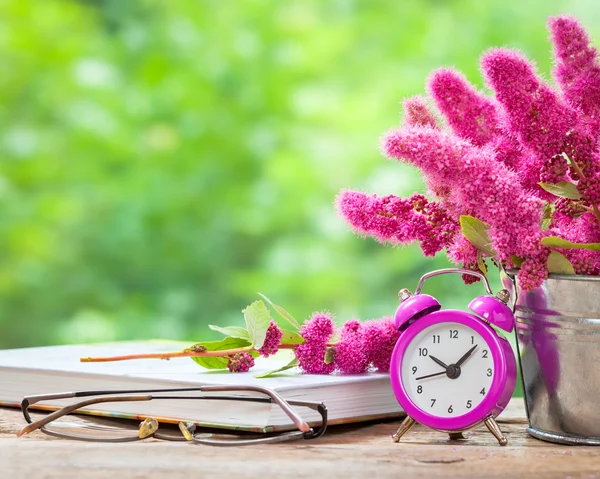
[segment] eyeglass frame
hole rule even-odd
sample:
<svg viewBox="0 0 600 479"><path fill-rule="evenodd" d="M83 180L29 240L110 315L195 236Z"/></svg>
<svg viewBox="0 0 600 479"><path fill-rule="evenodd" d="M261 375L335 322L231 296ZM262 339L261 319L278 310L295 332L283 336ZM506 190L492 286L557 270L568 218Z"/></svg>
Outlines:
<svg viewBox="0 0 600 479"><path fill-rule="evenodd" d="M82 391L26 396L21 403L21 410L28 424L16 433L19 437L38 429L46 434L57 437L93 442L110 442L114 443L139 441L151 437L162 440L173 441L190 441L183 436L170 436L155 432L146 437L128 437L112 439L85 437L59 433L54 431L46 430L44 426L79 409L90 405L108 402L122 402L149 401L155 399L179 399L186 400L193 399L246 401L276 403L292 421L298 430L255 439L238 439L226 440L197 438L191 429L192 437L191 441L196 443L217 446L236 446L272 443L301 439L310 440L315 439L323 435L327 427L327 409L324 403L307 401L287 400L271 389L258 386L241 386L209 385L192 388L172 388L129 390L100 390ZM33 405L41 401L93 396L107 396L111 397L100 397L83 401L60 408L37 421L32 420L29 409ZM246 391L263 393L267 397L249 396L152 396L153 393L199 392L203 393L216 392L234 392L237 391ZM291 406L307 407L318 412L321 416L321 423L315 431ZM139 396L113 396L122 394L142 394Z"/></svg>

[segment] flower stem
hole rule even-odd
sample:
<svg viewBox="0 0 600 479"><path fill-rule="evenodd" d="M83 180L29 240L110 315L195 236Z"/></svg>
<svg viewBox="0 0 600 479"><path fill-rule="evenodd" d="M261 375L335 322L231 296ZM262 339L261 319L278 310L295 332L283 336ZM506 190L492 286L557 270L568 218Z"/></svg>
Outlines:
<svg viewBox="0 0 600 479"><path fill-rule="evenodd" d="M105 357L84 357L80 358L80 362L103 362L118 361L138 359L160 359L167 360L171 358L182 357L218 357L231 355L239 353L252 351L255 348L249 347L242 347L244 348L239 348L217 351L204 351L200 352L191 350L187 350L171 352L149 353L143 353Z"/></svg>
<svg viewBox="0 0 600 479"><path fill-rule="evenodd" d="M143 353L104 357L84 357L80 358L80 362L107 362L140 359L159 359L168 360L172 358L185 357L223 357L239 353L255 351L255 348L249 346L247 347L237 348L233 349L216 351L195 351L191 348L182 351L151 353ZM299 345L295 344L280 344L278 349L294 349ZM327 346L332 346L335 344L331 343Z"/></svg>

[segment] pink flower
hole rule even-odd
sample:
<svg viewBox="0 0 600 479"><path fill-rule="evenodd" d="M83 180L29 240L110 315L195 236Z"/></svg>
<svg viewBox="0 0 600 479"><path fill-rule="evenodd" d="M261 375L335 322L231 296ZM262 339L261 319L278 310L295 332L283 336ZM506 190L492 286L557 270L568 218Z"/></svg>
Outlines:
<svg viewBox="0 0 600 479"><path fill-rule="evenodd" d="M481 146L494 140L499 133L499 115L496 106L493 101L475 90L461 73L452 69L439 69L430 76L428 83L429 90L438 107L447 120L450 126L456 135L471 142L476 145Z"/></svg>
<svg viewBox="0 0 600 479"><path fill-rule="evenodd" d="M561 211L551 226L549 232L562 238L575 243L596 243L600 242L600 230L597 220L592 212L587 212L576 217L564 215ZM589 275L600 275L600 251L592 251L584 249L563 249L559 251L570 261L574 268L576 274ZM578 208L575 204L572 208Z"/></svg>
<svg viewBox="0 0 600 479"><path fill-rule="evenodd" d="M481 59L482 70L490 87L495 91L497 99L505 109L510 129L519 136L520 141L540 154L543 158L549 158L562 152L566 135L576 125L576 111L562 101L558 94L537 77L534 65L518 52L503 48L497 48L487 52Z"/></svg>
<svg viewBox="0 0 600 479"><path fill-rule="evenodd" d="M283 333L275 322L276 321L271 320L263 345L258 351L261 356L268 357L277 353L282 335Z"/></svg>
<svg viewBox="0 0 600 479"><path fill-rule="evenodd" d="M363 338L365 351L368 361L381 372L389 372L391 356L396 343L401 333L396 330L394 319L390 317L385 317L379 320L371 320L363 323Z"/></svg>
<svg viewBox="0 0 600 479"><path fill-rule="evenodd" d="M554 219L559 219L564 216L568 218L568 219L565 225L566 230L569 226L570 220L578 216L581 216L586 210L585 206L580 201L576 201L565 198L560 198L554 203L555 209Z"/></svg>
<svg viewBox="0 0 600 479"><path fill-rule="evenodd" d="M246 352L237 353L229 357L229 360L227 366L230 372L248 372L255 363L254 358L251 354Z"/></svg>
<svg viewBox="0 0 600 479"><path fill-rule="evenodd" d="M354 319L344 323L341 332L341 339L335 346L335 363L337 367L342 374L357 374L365 372L369 366L369 362L366 354L362 326L358 320Z"/></svg>
<svg viewBox="0 0 600 479"><path fill-rule="evenodd" d="M494 141L493 144L496 159L511 169L517 171L523 168L528 162L532 155L528 148L520 144L514 135L504 129L501 135L497 136ZM527 178L522 178L521 183L525 186L527 186Z"/></svg>
<svg viewBox="0 0 600 479"><path fill-rule="evenodd" d="M347 190L343 190L336 199L336 205L339 213L359 234L370 235L382 243L402 244L419 241L425 256L432 256L445 247L451 242L458 226L457 222L452 219L440 204L428 201L423 195L415 194L406 199L400 198L393 195L382 197Z"/></svg>
<svg viewBox="0 0 600 479"><path fill-rule="evenodd" d="M327 364L324 362L327 345L334 333L335 327L330 315L327 313L314 313L311 318L301 328L300 333L306 342L295 348L295 354L299 362L299 366L304 372L312 374L329 374L335 370L335 363Z"/></svg>
<svg viewBox="0 0 600 479"><path fill-rule="evenodd" d="M448 256L453 263L460 265L464 268L476 271L479 271L478 262L478 249L471 244L462 234L457 234L454 243L448 247L447 252ZM463 279L466 284L471 284L480 280L472 275L463 275Z"/></svg>
<svg viewBox="0 0 600 479"><path fill-rule="evenodd" d="M598 51L592 46L589 38L583 27L576 19L567 16L549 17L548 24L554 48L554 54L556 61L553 73L565 96L572 106L582 111L592 131L597 131L600 126L600 66L598 62Z"/></svg>
<svg viewBox="0 0 600 479"><path fill-rule="evenodd" d="M518 274L518 280L521 287L524 291L530 291L537 287L539 287L548 276L547 260L550 253L550 249L544 248L544 250L536 256L525 259L521 265Z"/></svg>
<svg viewBox="0 0 600 479"><path fill-rule="evenodd" d="M559 94L538 78L534 65L518 52L503 48L489 50L481 59L482 70L490 87L496 92L496 98L502 105L506 114L506 128L511 131L525 148L532 153L526 155L520 163L521 182L525 187L537 189L539 195L545 199L549 196L535 186L540 180L540 172L546 171L546 163L569 148L569 144L575 149L579 148L581 135L572 136L572 132L577 126L577 112L562 100Z"/></svg>
<svg viewBox="0 0 600 479"><path fill-rule="evenodd" d="M485 147L480 148L439 131L428 128L405 128L388 134L383 141L383 150L387 155L410 163L419 168L433 182L447 185L453 191L447 202L451 204L455 214L472 215L491 226L489 232L492 243L501 260L509 259L512 254L522 257L538 254L541 249L539 242L541 238L540 224L542 205L540 200L519 186L518 175L495 160L492 151Z"/></svg>
<svg viewBox="0 0 600 479"><path fill-rule="evenodd" d="M403 102L404 116L404 124L408 126L429 126L433 128L438 128L437 120L434 115L430 110L426 100L421 96L417 95L407 99Z"/></svg>
<svg viewBox="0 0 600 479"><path fill-rule="evenodd" d="M515 137L506 131L502 116L502 108L496 101L477 91L474 86L469 83L461 72L451 69L442 68L434 72L429 78L428 87L433 98L455 134L477 146L492 145L495 151L497 160L510 168L517 169L519 164L523 161L524 150Z"/></svg>

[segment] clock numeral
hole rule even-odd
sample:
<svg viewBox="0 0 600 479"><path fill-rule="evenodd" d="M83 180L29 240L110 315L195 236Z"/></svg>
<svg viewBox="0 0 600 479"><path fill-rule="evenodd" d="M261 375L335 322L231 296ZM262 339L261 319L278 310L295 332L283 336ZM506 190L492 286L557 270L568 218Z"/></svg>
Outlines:
<svg viewBox="0 0 600 479"><path fill-rule="evenodd" d="M485 348L482 352L482 358L488 358L488 350L486 349Z"/></svg>
<svg viewBox="0 0 600 479"><path fill-rule="evenodd" d="M419 385L417 388L417 393L420 394L421 394L423 390L422 385Z"/></svg>
<svg viewBox="0 0 600 479"><path fill-rule="evenodd" d="M453 413L453 408L451 404L450 407L448 409L448 413Z"/></svg>
<svg viewBox="0 0 600 479"><path fill-rule="evenodd" d="M492 376L492 370L493 369L489 368L487 370L487 376L490 377Z"/></svg>
<svg viewBox="0 0 600 479"><path fill-rule="evenodd" d="M485 387L483 388L482 389L479 394L484 395L485 395Z"/></svg>
<svg viewBox="0 0 600 479"><path fill-rule="evenodd" d="M458 330L449 330L450 338L455 339L459 338L458 337Z"/></svg>
<svg viewBox="0 0 600 479"><path fill-rule="evenodd" d="M412 369L412 374L414 375L417 371L417 367L415 366L413 366Z"/></svg>
<svg viewBox="0 0 600 479"><path fill-rule="evenodd" d="M436 401L436 399L431 399L431 407L433 407Z"/></svg>
<svg viewBox="0 0 600 479"><path fill-rule="evenodd" d="M472 401L470 400L468 400L466 404L466 408L469 409L473 408L472 407Z"/></svg>
<svg viewBox="0 0 600 479"><path fill-rule="evenodd" d="M419 348L419 356L426 356L428 355L428 351L427 348Z"/></svg>
<svg viewBox="0 0 600 479"><path fill-rule="evenodd" d="M436 343L440 343L440 335L433 335L433 341L434 345Z"/></svg>
<svg viewBox="0 0 600 479"><path fill-rule="evenodd" d="M474 344L474 336L471 336L471 344Z"/></svg>

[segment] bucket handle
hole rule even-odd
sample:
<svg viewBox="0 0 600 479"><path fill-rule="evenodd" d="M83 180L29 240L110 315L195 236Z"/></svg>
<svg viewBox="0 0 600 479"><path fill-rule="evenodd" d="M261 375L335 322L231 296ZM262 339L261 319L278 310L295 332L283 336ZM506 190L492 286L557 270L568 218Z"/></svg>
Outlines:
<svg viewBox="0 0 600 479"><path fill-rule="evenodd" d="M516 270L507 271L503 265L500 265L500 274L503 286L507 286L504 280L506 278L510 283L510 289L506 288L509 294L509 300L508 305L511 309L514 315L516 308L518 297L518 290L516 282Z"/></svg>
<svg viewBox="0 0 600 479"><path fill-rule="evenodd" d="M424 282L432 277L444 274L464 274L474 276L480 278L484 283L485 288L488 294L493 295L489 282L487 278L483 273L467 269L461 268L447 268L445 269L436 270L423 275L420 279L416 289L415 294L420 294L424 286Z"/></svg>

